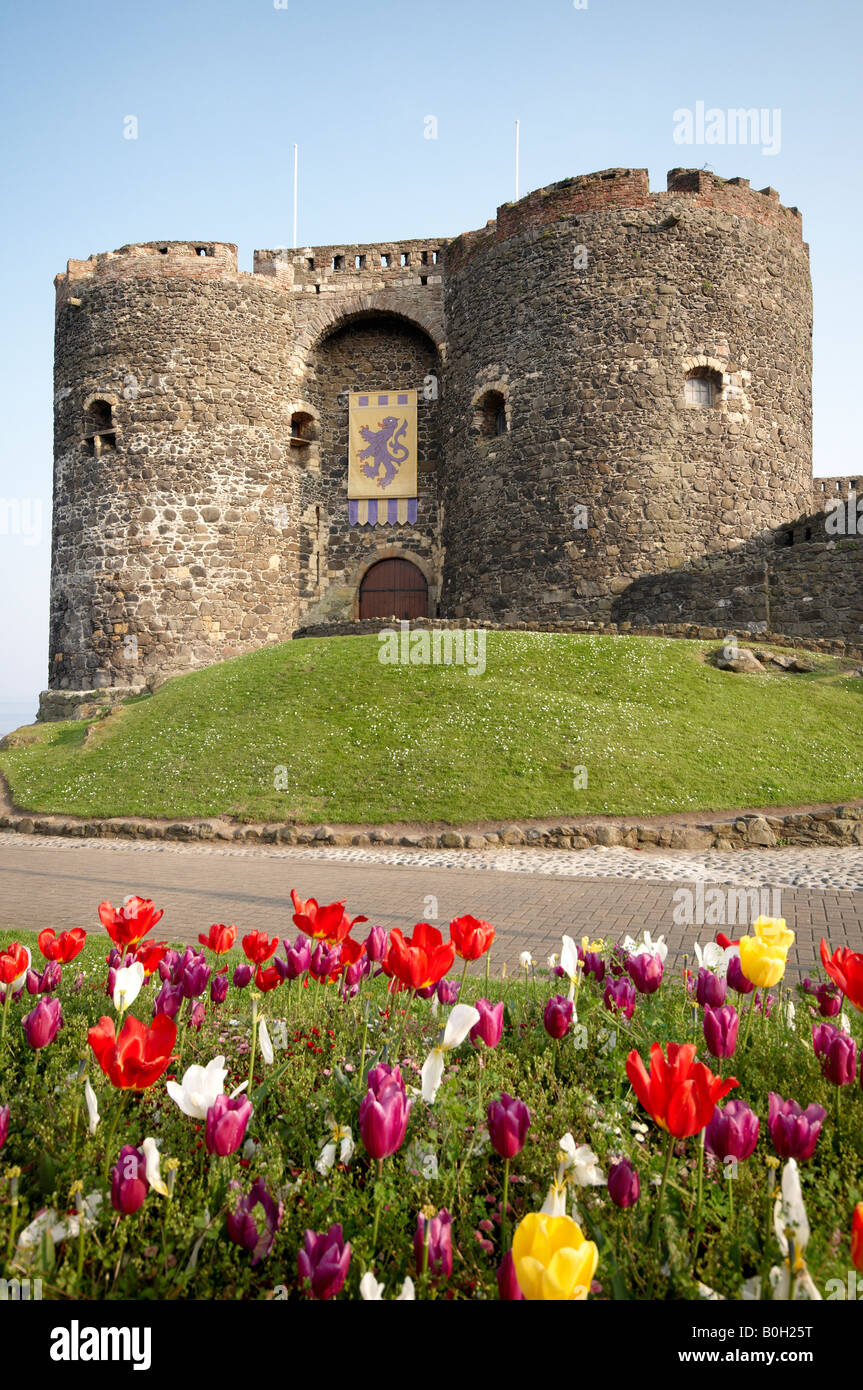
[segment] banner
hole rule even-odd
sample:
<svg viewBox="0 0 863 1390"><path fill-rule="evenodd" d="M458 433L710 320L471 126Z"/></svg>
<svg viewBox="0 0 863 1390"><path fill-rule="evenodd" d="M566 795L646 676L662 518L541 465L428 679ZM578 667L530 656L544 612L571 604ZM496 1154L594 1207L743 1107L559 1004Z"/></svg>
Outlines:
<svg viewBox="0 0 863 1390"><path fill-rule="evenodd" d="M349 397L349 453L348 498L352 500L387 502L391 499L415 499L417 495L417 391L411 390L351 393ZM376 520L390 520L391 507L378 505ZM391 520L401 519L394 515Z"/></svg>

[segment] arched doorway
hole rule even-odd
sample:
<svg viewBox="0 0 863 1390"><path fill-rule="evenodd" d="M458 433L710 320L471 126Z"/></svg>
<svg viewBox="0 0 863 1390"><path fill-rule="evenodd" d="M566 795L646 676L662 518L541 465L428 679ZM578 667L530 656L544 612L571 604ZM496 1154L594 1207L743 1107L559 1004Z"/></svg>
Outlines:
<svg viewBox="0 0 863 1390"><path fill-rule="evenodd" d="M425 577L419 568L410 561L398 557L379 561L371 566L360 583L359 612L360 619L394 617L399 620L428 616L428 585Z"/></svg>

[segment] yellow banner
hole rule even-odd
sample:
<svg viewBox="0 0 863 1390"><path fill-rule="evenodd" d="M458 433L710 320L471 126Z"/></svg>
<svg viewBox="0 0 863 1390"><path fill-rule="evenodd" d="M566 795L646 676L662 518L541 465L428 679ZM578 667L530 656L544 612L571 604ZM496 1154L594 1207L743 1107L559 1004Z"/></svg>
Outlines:
<svg viewBox="0 0 863 1390"><path fill-rule="evenodd" d="M417 390L351 393L349 399L349 458L348 499L415 498L417 494Z"/></svg>

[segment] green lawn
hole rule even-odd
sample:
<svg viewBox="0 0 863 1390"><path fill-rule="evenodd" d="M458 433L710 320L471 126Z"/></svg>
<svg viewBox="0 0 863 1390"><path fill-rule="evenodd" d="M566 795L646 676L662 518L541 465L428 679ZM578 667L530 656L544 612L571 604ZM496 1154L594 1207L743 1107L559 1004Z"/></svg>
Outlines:
<svg viewBox="0 0 863 1390"><path fill-rule="evenodd" d="M465 667L381 665L377 637L310 639L277 646L171 680L154 694L129 702L100 725L69 722L34 728L32 744L0 751L0 764L19 807L90 816L144 815L174 817L232 814L241 818L329 823L497 819L655 813L850 799L861 792L856 750L863 724L863 680L841 676L848 663L822 656L810 675L734 675L705 664L702 654L717 644L656 638L490 632L484 675L470 675ZM587 770L587 787L574 789L574 768Z"/></svg>

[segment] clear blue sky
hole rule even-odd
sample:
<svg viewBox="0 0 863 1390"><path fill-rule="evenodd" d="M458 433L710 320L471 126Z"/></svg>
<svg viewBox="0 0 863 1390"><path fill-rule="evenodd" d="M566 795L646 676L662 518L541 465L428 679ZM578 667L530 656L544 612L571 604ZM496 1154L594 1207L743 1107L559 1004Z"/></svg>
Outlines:
<svg viewBox="0 0 863 1390"><path fill-rule="evenodd" d="M5 1L0 108L4 146L0 268L5 329L2 335L3 440L0 497L41 503L42 537L0 534L0 698L28 698L46 685L51 496L53 277L67 261L137 241L188 238L238 242L241 269L251 270L253 249L291 243L291 144L301 145L300 239L303 245L449 235L482 225L513 192L513 129L521 119L521 192L575 174L616 166L648 167L653 188L664 188L667 168L708 164L720 174L778 188L783 203L800 206L811 249L816 309L816 473L856 474L862 466L853 420L860 397L857 336L861 315L860 89L863 18L858 0L728 0L720 6L683 4L681 0L589 0L585 10L566 0L292 0L281 10L270 0L48 0L20 5ZM752 146L680 146L673 141L673 112L702 100L708 107L781 109L781 151L771 156ZM139 139L123 139L124 117L138 117ZM423 138L428 115L438 118L438 139Z"/></svg>

